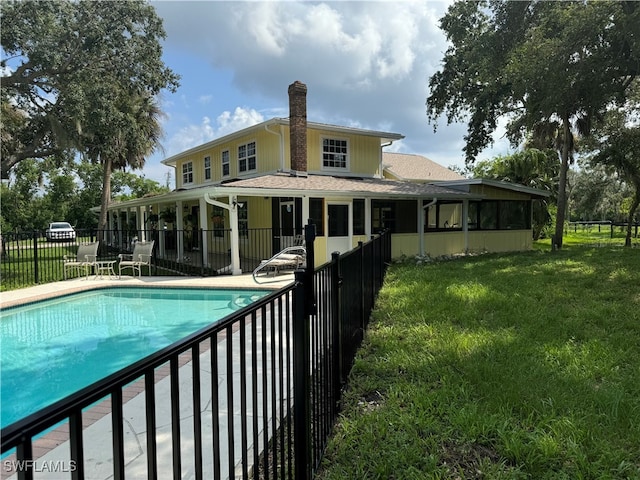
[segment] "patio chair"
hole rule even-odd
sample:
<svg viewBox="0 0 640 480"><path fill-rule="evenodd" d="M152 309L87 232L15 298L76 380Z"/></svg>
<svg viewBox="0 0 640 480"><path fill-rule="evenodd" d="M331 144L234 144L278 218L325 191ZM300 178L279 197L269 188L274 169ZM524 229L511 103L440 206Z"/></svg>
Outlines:
<svg viewBox="0 0 640 480"><path fill-rule="evenodd" d="M130 268L133 276L137 271L140 278L141 276L142 267L146 266L150 276L151 268L151 262L153 251L155 241L143 242L139 241L135 243L132 254L119 254L119 276L122 276L122 270Z"/></svg>
<svg viewBox="0 0 640 480"><path fill-rule="evenodd" d="M99 244L99 240L91 243L79 244L77 252L75 257L67 257L66 254L63 258L63 271L64 279L67 280L67 270L75 270L79 277L81 270L84 270L85 276L87 278L92 268L96 263Z"/></svg>
<svg viewBox="0 0 640 480"><path fill-rule="evenodd" d="M306 249L302 246L292 246L286 248L279 252L268 260L263 260L253 272L253 277L255 281L257 275L262 272L266 273L270 273L276 276L283 270L294 270L303 267L306 262Z"/></svg>

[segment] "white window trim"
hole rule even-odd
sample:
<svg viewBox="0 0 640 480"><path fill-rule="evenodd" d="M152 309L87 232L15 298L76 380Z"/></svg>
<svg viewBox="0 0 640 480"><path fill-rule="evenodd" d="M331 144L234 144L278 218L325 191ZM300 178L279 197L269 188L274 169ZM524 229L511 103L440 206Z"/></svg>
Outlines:
<svg viewBox="0 0 640 480"><path fill-rule="evenodd" d="M350 154L351 150L349 138L340 137L336 136L322 136L320 139L320 167L322 171L340 172L344 173L346 172L350 172ZM345 141L347 150L345 162L345 167L329 167L324 165L324 140L332 140Z"/></svg>
<svg viewBox="0 0 640 480"><path fill-rule="evenodd" d="M182 184L185 185L190 185L194 183L194 178L193 161L187 161L189 162L184 162L182 165ZM189 175L190 175L191 179L190 181L187 181L185 177ZM187 166L189 170L185 171L185 169Z"/></svg>
<svg viewBox="0 0 640 480"><path fill-rule="evenodd" d="M237 160L238 171L238 175L242 175L258 171L257 158L257 140L250 140L243 143L237 145L236 152L238 153ZM255 145L255 152L254 154L256 166L252 169L249 168L248 159L250 157L244 157L247 161L247 167L244 171L240 169L240 162L239 151L241 146L247 146L252 143Z"/></svg>
<svg viewBox="0 0 640 480"><path fill-rule="evenodd" d="M224 149L226 150L221 151L220 155L221 163L221 177L225 178L230 176L231 172L230 165L231 165L230 158L230 150L228 149ZM228 173L224 174L224 166L227 165L228 167ZM227 156L226 163L224 160L224 155L226 152Z"/></svg>

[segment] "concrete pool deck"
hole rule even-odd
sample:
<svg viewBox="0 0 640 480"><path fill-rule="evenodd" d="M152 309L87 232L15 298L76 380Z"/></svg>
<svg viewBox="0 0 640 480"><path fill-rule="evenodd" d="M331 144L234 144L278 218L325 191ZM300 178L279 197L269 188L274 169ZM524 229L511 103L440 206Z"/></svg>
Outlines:
<svg viewBox="0 0 640 480"><path fill-rule="evenodd" d="M211 277L207 278L177 277L134 277L69 280L2 293L0 306L4 308L95 288L118 286L135 287L139 286L209 288L260 288L277 289L287 285L293 281L293 274L283 274L278 276L264 279L264 283L256 284L251 275ZM104 413L93 416L87 412L83 434L85 446L85 478L99 480L113 478L111 444L111 410L104 407ZM123 409L124 417L125 458L127 478L146 478L146 434L144 420L144 392L127 393L125 388ZM182 455L182 478L194 478L193 451L193 410L191 396L191 386L192 366L190 358L186 358L179 369L180 395L180 440ZM170 407L170 378L168 374L156 379L156 399L168 399L157 404L158 478L170 477L172 466ZM211 383L215 377L207 368L210 363L211 349L201 350L202 391L201 395L203 435L204 467L205 478L213 478L212 438L210 434L213 422L211 411L205 408L211 404ZM229 407L226 403L227 374L226 365L227 358L226 341L218 342L217 353L219 368L217 377L221 440L226 438L227 422ZM36 468L46 466L69 467L69 443L63 434L58 444L37 455ZM222 478L236 478L237 463L229 469L228 446L223 440L220 445L220 458ZM257 425L262 426L266 419L262 410L262 392L258 392L260 397L255 409L251 408L245 412L249 426L257 419ZM234 418L233 425L235 442L239 442L241 437L240 423L241 407L239 398L236 394L231 409ZM237 393L240 380L236 374L239 370L241 352L235 346L232 352L233 388ZM70 472L36 471L36 478L59 479L62 473L63 478L69 478ZM1 479L16 478L15 472L9 471L5 462L1 472ZM269 426L280 423L280 418L273 418L267 410L266 415ZM262 451L262 433L259 446L248 445L249 449L257 448ZM259 373L255 380L259 386L263 382ZM238 459L240 446L236 444L234 448ZM269 358L271 351L261 353ZM254 381L249 374L246 382ZM289 384L289 379L283 378L285 384ZM262 326L257 322L258 332ZM277 381L270 377L269 382Z"/></svg>

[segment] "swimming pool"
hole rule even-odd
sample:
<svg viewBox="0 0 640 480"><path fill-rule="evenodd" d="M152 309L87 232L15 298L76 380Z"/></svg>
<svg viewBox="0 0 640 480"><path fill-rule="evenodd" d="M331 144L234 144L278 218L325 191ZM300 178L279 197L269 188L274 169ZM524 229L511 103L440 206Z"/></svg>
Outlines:
<svg viewBox="0 0 640 480"><path fill-rule="evenodd" d="M0 386L1 424L2 428L167 346L268 294L266 290L221 289L135 288L106 288L70 295L23 306L6 309L0 313L0 331L1 347L0 360L1 382Z"/></svg>

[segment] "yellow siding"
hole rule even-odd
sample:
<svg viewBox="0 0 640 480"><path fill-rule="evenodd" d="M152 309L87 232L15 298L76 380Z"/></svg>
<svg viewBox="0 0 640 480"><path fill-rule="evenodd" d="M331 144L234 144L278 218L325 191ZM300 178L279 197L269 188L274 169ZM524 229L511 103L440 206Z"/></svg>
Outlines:
<svg viewBox="0 0 640 480"><path fill-rule="evenodd" d="M403 256L414 256L418 254L419 250L419 240L417 234L393 234L391 243L392 253L392 258L399 258Z"/></svg>
<svg viewBox="0 0 640 480"><path fill-rule="evenodd" d="M316 237L314 244L315 255L314 264L314 268L315 268L325 263L331 259L326 255L327 249L327 237Z"/></svg>
<svg viewBox="0 0 640 480"><path fill-rule="evenodd" d="M436 257L455 254L464 253L465 249L463 232L459 231L454 232L440 232L428 233L424 235L425 254L431 257Z"/></svg>
<svg viewBox="0 0 640 480"><path fill-rule="evenodd" d="M468 233L468 244L469 252L501 252L530 250L532 246L532 236L530 230L521 230L517 231L476 231ZM424 234L425 254L434 257L463 253L465 252L465 245L463 232L457 231L455 232L436 232ZM392 258L399 258L404 256L411 257L419 254L420 248L418 234L392 234Z"/></svg>
<svg viewBox="0 0 640 480"><path fill-rule="evenodd" d="M224 179L277 171L280 167L280 142L278 136L264 130L260 130L239 138L232 141L191 154L177 160L176 165L176 188L183 188L182 165L190 160L193 164L193 183L186 186L192 186L219 182ZM257 170L240 174L238 170L238 146L254 141L256 142L256 162ZM228 177L222 177L222 153L225 149L229 151L230 165L230 173ZM211 180L205 180L204 160L209 155L211 159Z"/></svg>
<svg viewBox="0 0 640 480"><path fill-rule="evenodd" d="M213 146L191 154L187 154L176 160L176 187L180 188L217 183L227 178L239 178L245 175L255 175L277 171L283 168L288 171L291 167L290 156L290 135L288 126L271 126L269 131L262 129L220 145ZM346 173L368 176L379 175L381 149L379 138L375 137L337 132L333 134L331 132L309 129L307 135L307 170L311 172L322 172L322 138L347 139L349 151L349 169ZM238 170L238 146L256 141L257 170L240 174ZM193 184L183 185L182 169L183 164L191 161L193 165ZM229 151L230 165L229 177L222 177L222 153L225 149ZM204 160L208 155L211 159L211 179L205 180ZM281 132L282 142L279 135L272 132ZM281 145L283 149L281 160Z"/></svg>
<svg viewBox="0 0 640 480"><path fill-rule="evenodd" d="M271 198L255 197L249 197L245 199L241 197L240 202L246 202L248 210L248 222L249 228L271 228L272 221L271 216L272 216L271 207Z"/></svg>
<svg viewBox="0 0 640 480"><path fill-rule="evenodd" d="M472 252L496 252L519 251L530 250L532 247L532 234L530 230L525 230L509 231L501 230L499 231L479 231L469 232L469 250Z"/></svg>
<svg viewBox="0 0 640 480"><path fill-rule="evenodd" d="M322 171L322 138L328 138L345 139L348 141L349 167L348 173L368 176L372 176L379 173L379 167L381 151L380 142L380 138L356 135L345 135L341 133L337 133L333 134L330 132L314 130L308 130L307 139L307 153L308 163L307 167L308 171L317 172ZM290 168L290 160L288 152L289 139L287 127L286 140L286 168Z"/></svg>

